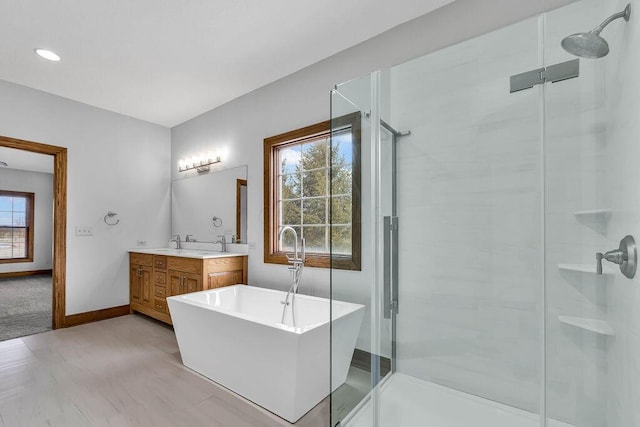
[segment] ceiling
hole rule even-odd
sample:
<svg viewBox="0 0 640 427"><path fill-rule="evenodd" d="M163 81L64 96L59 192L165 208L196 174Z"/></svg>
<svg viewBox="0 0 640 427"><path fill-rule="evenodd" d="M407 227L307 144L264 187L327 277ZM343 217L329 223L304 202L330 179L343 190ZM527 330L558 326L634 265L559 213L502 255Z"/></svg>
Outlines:
<svg viewBox="0 0 640 427"><path fill-rule="evenodd" d="M168 127L176 125L405 22L453 1L449 0L184 0L27 0L2 0L0 4L0 78L91 105ZM35 55L33 49L38 47L47 48L59 54L63 60L57 63L47 61Z"/></svg>
<svg viewBox="0 0 640 427"><path fill-rule="evenodd" d="M4 147L0 147L0 161L7 163L7 167L0 166L0 171L4 169L14 169L39 172L48 173L53 173L53 156L34 153L22 150Z"/></svg>

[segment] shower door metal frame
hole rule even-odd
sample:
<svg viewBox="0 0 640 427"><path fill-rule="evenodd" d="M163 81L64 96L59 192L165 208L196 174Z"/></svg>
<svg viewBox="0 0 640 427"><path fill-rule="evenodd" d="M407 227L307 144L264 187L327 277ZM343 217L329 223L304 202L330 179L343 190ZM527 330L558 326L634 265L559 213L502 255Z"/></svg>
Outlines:
<svg viewBox="0 0 640 427"><path fill-rule="evenodd" d="M383 261L383 317L386 319L391 319L391 373L396 372L396 317L399 312L399 222L397 211L397 147L398 139L403 136L410 135L410 131L404 132L398 131L388 124L384 120L380 119L380 126L386 130L391 134L391 216L383 216L383 231L384 235L383 242L384 246Z"/></svg>

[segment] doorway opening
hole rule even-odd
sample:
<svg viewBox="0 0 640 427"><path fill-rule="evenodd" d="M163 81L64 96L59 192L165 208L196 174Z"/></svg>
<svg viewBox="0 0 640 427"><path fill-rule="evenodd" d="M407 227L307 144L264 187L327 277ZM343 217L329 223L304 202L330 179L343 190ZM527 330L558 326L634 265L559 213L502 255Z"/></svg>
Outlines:
<svg viewBox="0 0 640 427"><path fill-rule="evenodd" d="M0 147L3 147L27 151L33 153L49 155L53 157L53 226L52 290L52 317L51 321L52 329L57 329L65 326L66 251L66 228L67 206L67 148L35 142L0 136Z"/></svg>

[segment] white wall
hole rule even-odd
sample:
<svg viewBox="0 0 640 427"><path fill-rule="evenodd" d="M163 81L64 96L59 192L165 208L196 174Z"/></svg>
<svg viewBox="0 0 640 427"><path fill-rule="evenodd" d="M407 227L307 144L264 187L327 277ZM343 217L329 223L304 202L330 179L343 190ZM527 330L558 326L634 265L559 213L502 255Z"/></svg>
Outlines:
<svg viewBox="0 0 640 427"><path fill-rule="evenodd" d="M34 194L34 227L35 231L34 240L34 253L33 262L0 264L0 273L52 269L52 261L53 185L53 174L2 168L0 172L0 189L4 190L30 192Z"/></svg>
<svg viewBox="0 0 640 427"><path fill-rule="evenodd" d="M128 249L136 246L136 240L146 240L148 246L166 246L170 228L170 131L166 128L106 111L11 83L0 81L0 135L68 147L68 207L66 315L128 304L129 300L128 279ZM115 227L108 227L102 220L109 209L117 212L121 223ZM75 237L75 226L93 226L93 237Z"/></svg>
<svg viewBox="0 0 640 427"><path fill-rule="evenodd" d="M263 138L328 119L329 115L329 91L334 85L368 73L377 69L390 66L500 27L548 9L567 4L571 0L550 0L537 2L500 0L475 1L471 0L459 0L432 13L409 22L280 80L257 90L180 125L172 128L172 173L177 176L176 166L179 159L205 151L224 150L224 160L230 166L248 164L248 240L255 244L249 253L249 284L273 288L286 289L289 278L288 273L282 266L263 263ZM325 296L329 295L329 270L306 268L300 292ZM362 290L353 294L353 300L367 302L370 283L367 272L339 272L339 280L353 284L353 288ZM369 349L368 331L364 329L359 341L359 347ZM363 270L367 268L367 263L363 261ZM370 244L362 248L367 251Z"/></svg>

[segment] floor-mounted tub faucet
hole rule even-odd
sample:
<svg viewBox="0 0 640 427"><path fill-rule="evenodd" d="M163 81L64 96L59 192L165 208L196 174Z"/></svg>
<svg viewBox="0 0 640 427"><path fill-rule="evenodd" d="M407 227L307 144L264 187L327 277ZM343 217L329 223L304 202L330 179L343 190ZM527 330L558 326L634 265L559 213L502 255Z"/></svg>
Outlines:
<svg viewBox="0 0 640 427"><path fill-rule="evenodd" d="M293 233L294 237L294 253L292 257L287 254L285 254L289 264L291 264L288 268L292 275L292 284L286 296L285 301L280 301L284 305L281 323L284 323L286 309L289 304L289 297L292 296L291 301L291 309L293 325L295 328L295 313L294 309L295 299L295 295L298 291L300 281L305 261L305 239L301 237L301 253L298 252L298 236L296 230L290 226L285 226L280 231L278 237L280 241L285 231L289 231Z"/></svg>
<svg viewBox="0 0 640 427"><path fill-rule="evenodd" d="M280 230L279 235L279 240L281 240L283 235L285 231L291 231L294 236L294 253L292 257L287 254L285 254L289 263L293 265L289 267L289 271L294 271L299 268L303 267L305 260L305 240L303 237L301 240L301 256L299 256L298 247L298 236L296 231L293 227L289 226L285 226Z"/></svg>

